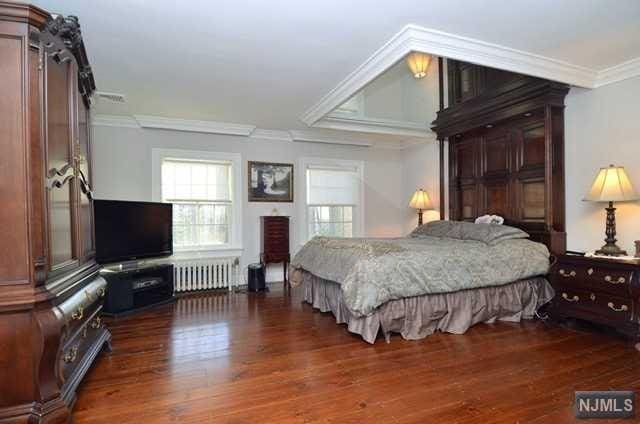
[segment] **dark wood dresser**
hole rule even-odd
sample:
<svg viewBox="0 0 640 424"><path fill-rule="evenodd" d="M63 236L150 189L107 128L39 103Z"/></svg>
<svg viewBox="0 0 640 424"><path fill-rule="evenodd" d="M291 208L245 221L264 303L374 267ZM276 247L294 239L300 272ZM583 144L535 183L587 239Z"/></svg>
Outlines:
<svg viewBox="0 0 640 424"><path fill-rule="evenodd" d="M629 337L635 342L640 341L640 259L636 262L624 262L612 260L568 255L560 255L550 271L550 281L556 294L548 310L550 316L556 319L571 318L577 318L610 326Z"/></svg>
<svg viewBox="0 0 640 424"><path fill-rule="evenodd" d="M0 422L68 422L75 397L76 388L101 349L109 344L111 336L100 317L106 286L95 261L89 108L95 85L83 43L77 18L56 16L36 7L0 0L0 182L0 322Z"/></svg>
<svg viewBox="0 0 640 424"><path fill-rule="evenodd" d="M261 216L261 250L260 261L265 267L270 263L283 263L283 274L286 288L288 284L287 268L290 261L289 238L289 217L283 216Z"/></svg>

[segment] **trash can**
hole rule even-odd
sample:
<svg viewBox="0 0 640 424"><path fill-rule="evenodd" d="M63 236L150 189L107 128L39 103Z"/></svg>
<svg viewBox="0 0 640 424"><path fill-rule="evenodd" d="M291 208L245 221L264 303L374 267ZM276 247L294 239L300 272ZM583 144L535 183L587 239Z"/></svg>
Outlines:
<svg viewBox="0 0 640 424"><path fill-rule="evenodd" d="M248 291L255 292L267 289L266 288L264 266L260 263L255 263L248 266Z"/></svg>

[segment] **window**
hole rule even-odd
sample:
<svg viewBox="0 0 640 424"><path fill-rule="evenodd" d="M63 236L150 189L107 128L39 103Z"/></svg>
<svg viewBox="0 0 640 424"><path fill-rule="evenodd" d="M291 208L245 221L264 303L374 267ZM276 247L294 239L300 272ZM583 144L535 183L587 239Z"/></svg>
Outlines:
<svg viewBox="0 0 640 424"><path fill-rule="evenodd" d="M305 214L307 218L305 231L308 240L317 235L336 237L352 237L360 235L360 230L362 226L362 166L359 162L349 161L316 161L304 164L303 168L305 172L306 209Z"/></svg>
<svg viewBox="0 0 640 424"><path fill-rule="evenodd" d="M175 248L198 246L207 246L228 244L230 239L232 202L231 197L231 164L227 162L218 163L214 162L176 159L168 158L163 161L161 170L162 202L174 203L173 220L174 244Z"/></svg>
<svg viewBox="0 0 640 424"><path fill-rule="evenodd" d="M239 231L239 206L233 197L239 188L240 155L172 150L154 149L154 200L173 203L173 231L174 249L179 250L217 250L223 248L238 247L240 238Z"/></svg>
<svg viewBox="0 0 640 424"><path fill-rule="evenodd" d="M353 237L353 206L309 206L309 236L312 237L318 235L337 237Z"/></svg>

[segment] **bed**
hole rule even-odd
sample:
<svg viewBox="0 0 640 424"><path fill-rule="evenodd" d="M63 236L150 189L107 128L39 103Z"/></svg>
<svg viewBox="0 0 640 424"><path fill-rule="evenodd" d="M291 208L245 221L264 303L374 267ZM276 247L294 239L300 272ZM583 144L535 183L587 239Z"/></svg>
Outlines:
<svg viewBox="0 0 640 424"><path fill-rule="evenodd" d="M488 86L471 99L456 99L451 92L461 78L453 65L449 70L449 106L444 108L444 73L440 72L440 109L431 128L436 134L439 146L440 189L439 196L440 223L426 226L409 237L397 239L359 239L349 241L323 238L313 239L294 257L291 278L304 291L304 300L320 310L334 313L336 320L372 343L380 332L387 338L396 331L407 339L420 339L438 330L462 334L473 324L498 320L516 321L533 317L537 308L553 297L553 292L545 278L551 255L562 254L566 249L564 182L564 99L569 90L568 85L513 73L505 81ZM485 214L497 214L505 218L505 238L494 243L480 238L496 230L473 226L474 219ZM453 221L456 229L446 224L445 217ZM429 259L432 265L420 268Z"/></svg>
<svg viewBox="0 0 640 424"><path fill-rule="evenodd" d="M499 320L511 321L532 318L538 308L553 297L553 291L544 277L549 268L549 252L545 245L527 239L528 234L514 227L451 221L438 221L419 226L409 237L388 239L348 239L317 237L308 242L294 257L291 264L291 284L302 288L304 301L323 312L332 312L338 323L346 323L349 331L361 335L366 342L374 343L380 332L388 342L392 333L399 333L405 339L414 340L423 338L438 330L451 333L461 334L474 324Z"/></svg>

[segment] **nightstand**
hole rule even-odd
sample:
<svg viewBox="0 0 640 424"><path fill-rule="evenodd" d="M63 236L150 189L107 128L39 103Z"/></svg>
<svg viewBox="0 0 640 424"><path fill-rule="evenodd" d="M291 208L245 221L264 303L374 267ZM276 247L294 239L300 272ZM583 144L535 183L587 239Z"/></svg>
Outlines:
<svg viewBox="0 0 640 424"><path fill-rule="evenodd" d="M560 255L550 271L549 279L555 291L555 296L548 309L549 315L554 319L575 318L609 326L626 335L636 342L640 342L640 260L635 262L625 262L613 260L569 255Z"/></svg>

